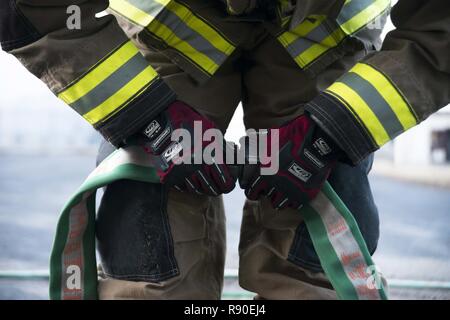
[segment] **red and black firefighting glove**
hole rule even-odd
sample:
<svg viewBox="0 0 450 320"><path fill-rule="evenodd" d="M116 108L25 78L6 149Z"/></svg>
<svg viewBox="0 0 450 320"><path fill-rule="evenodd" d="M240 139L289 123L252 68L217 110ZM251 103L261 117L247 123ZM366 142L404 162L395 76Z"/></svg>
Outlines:
<svg viewBox="0 0 450 320"><path fill-rule="evenodd" d="M307 115L303 115L279 128L269 129L267 133L267 143L268 155L275 156L277 151L272 149L271 136L277 129L279 133L279 168L277 173L272 175L261 175L260 168L269 164L244 165L239 181L248 199L256 200L263 196L269 197L274 208L281 209L288 207L298 209L311 200L317 195L336 163L343 153L328 135L316 125Z"/></svg>
<svg viewBox="0 0 450 320"><path fill-rule="evenodd" d="M152 156L153 162L162 183L177 190L215 196L232 191L236 185L237 174L233 174L230 169L225 163L225 155L220 158L213 154L212 160L207 165L202 156L204 148L213 144L218 144L218 150L225 152L225 148L232 148L224 141L204 141L203 134L209 129L216 129L215 124L180 101L176 101L164 112L144 129L143 134L149 141L144 143L146 151ZM190 133L191 141L172 141L172 133L177 129L185 129ZM194 122L201 128L201 137L194 136ZM194 160L196 153L201 161L194 164Z"/></svg>

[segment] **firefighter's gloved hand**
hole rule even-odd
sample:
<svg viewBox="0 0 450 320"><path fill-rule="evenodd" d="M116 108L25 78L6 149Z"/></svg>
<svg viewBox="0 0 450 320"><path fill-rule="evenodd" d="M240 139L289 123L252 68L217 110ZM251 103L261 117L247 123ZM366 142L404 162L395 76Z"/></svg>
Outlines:
<svg viewBox="0 0 450 320"><path fill-rule="evenodd" d="M224 162L224 149L233 147L223 141L203 141L203 134L209 129L216 129L215 124L180 101L176 101L164 112L150 123L143 131L145 149L151 156L155 167L162 183L178 190L216 196L233 190L236 183L237 177ZM190 135L190 139L183 138L172 141L172 133L177 129L185 129ZM213 155L208 161L202 157L205 147L211 148L216 146L215 150L219 150L223 154L208 153ZM194 137L194 123L200 128L201 137ZM194 164L195 155L199 156L200 163Z"/></svg>
<svg viewBox="0 0 450 320"><path fill-rule="evenodd" d="M343 153L334 142L307 115L303 115L281 127L267 130L267 146L269 153L276 152L271 144L271 135L278 129L279 135L279 169L277 173L272 175L261 175L261 168L268 165L257 164L244 166L239 181L248 199L256 200L263 196L269 197L274 208L281 209L288 207L298 209L311 200L317 195L336 163Z"/></svg>

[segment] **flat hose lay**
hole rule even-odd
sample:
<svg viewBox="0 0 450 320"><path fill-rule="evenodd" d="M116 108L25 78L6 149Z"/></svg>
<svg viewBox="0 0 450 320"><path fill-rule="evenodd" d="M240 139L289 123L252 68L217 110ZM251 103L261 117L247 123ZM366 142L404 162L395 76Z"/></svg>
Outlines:
<svg viewBox="0 0 450 320"><path fill-rule="evenodd" d="M97 268L95 242L95 227L96 211L95 202L97 189L101 188L118 180L125 179L151 183L159 183L159 178L151 165L151 160L142 147L134 146L124 149L119 149L103 161L89 176L65 206L59 218L50 263L50 298L54 300L70 300L97 299ZM303 217L324 270L337 294L339 299L354 300L387 300L386 289L376 269L360 231L351 213L327 182L317 197L299 211Z"/></svg>

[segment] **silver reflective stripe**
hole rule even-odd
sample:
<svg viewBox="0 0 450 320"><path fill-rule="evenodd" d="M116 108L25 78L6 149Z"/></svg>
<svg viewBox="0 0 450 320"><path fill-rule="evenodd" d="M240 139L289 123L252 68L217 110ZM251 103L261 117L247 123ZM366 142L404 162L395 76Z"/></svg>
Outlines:
<svg viewBox="0 0 450 320"><path fill-rule="evenodd" d="M346 2L335 21L328 18L311 16L293 30L285 32L278 37L280 41L301 68L305 68L331 49L336 47L347 37L351 35L361 40L366 46L371 45L379 39L380 30L384 25L387 11L390 7L390 0L354 0ZM377 30L370 29L370 24L378 18L380 18Z"/></svg>
<svg viewBox="0 0 450 320"><path fill-rule="evenodd" d="M341 12L337 18L338 25L336 25L330 31L330 27L326 28L325 25L326 24L332 25L333 24L326 20L315 28L304 37L299 39L293 43L289 45L288 50L293 56L297 56L303 53L308 49L314 44L323 42L326 38L332 34L339 26L345 23L372 4L373 4L374 0L354 0L345 4Z"/></svg>
<svg viewBox="0 0 450 320"><path fill-rule="evenodd" d="M127 0L130 4L154 17L158 21L168 27L176 36L190 44L195 49L206 54L211 59L216 63L220 65L227 57L224 53L215 48L211 43L200 34L188 26L182 19L159 3L151 0L143 1L145 0Z"/></svg>
<svg viewBox="0 0 450 320"><path fill-rule="evenodd" d="M169 10L165 9L155 18L160 22L168 27L175 34L181 39L185 41L198 51L203 53L206 55L217 64L219 65L224 62L227 57L227 55L217 49L202 35L191 28L181 19L175 14Z"/></svg>
<svg viewBox="0 0 450 320"><path fill-rule="evenodd" d="M85 114L92 110L111 97L111 96L122 88L148 67L148 62L144 59L140 53L136 53L133 57L107 78L99 84L87 94L69 105L80 114Z"/></svg>
<svg viewBox="0 0 450 320"><path fill-rule="evenodd" d="M324 25L325 21L315 28L303 38L300 38L293 42L286 48L293 57L297 57L308 49L313 45L321 42L330 35L330 32L326 29Z"/></svg>
<svg viewBox="0 0 450 320"><path fill-rule="evenodd" d="M367 8L377 0L353 0L351 1L346 3L337 18L336 21L341 25L345 23Z"/></svg>
<svg viewBox="0 0 450 320"><path fill-rule="evenodd" d="M152 0L126 0L126 1L134 6L139 9L145 12L154 17L158 15L164 7L162 4Z"/></svg>
<svg viewBox="0 0 450 320"><path fill-rule="evenodd" d="M357 92L360 97L364 100L382 124L391 139L393 139L405 130L404 129L398 118L386 100L381 95L375 87L369 82L357 74L352 72L351 71L337 81L345 84Z"/></svg>
<svg viewBox="0 0 450 320"><path fill-rule="evenodd" d="M110 7L113 11L139 26L144 27L146 31L151 33L153 41L156 41L156 46L163 42L166 47L177 50L175 51L184 57L183 61L190 62L200 69L202 76L212 76L232 53L237 48L215 28L213 24L206 21L203 17L199 16L181 1L159 0L155 1L150 0L146 1L142 0L110 0Z"/></svg>

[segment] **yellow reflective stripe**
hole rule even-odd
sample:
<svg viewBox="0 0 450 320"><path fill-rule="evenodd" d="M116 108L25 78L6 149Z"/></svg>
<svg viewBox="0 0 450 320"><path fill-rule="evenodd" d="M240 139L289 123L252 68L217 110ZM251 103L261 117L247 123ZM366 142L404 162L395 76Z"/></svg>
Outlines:
<svg viewBox="0 0 450 320"><path fill-rule="evenodd" d="M294 29L290 31L285 32L279 36L279 40L280 40L286 48L288 46L292 43L300 38L304 37L321 24L326 18L326 16L320 16L310 16L313 20L308 19L303 22Z"/></svg>
<svg viewBox="0 0 450 320"><path fill-rule="evenodd" d="M379 147L390 141L390 137L377 117L372 110L367 104L359 95L358 93L348 86L340 82L336 82L325 91L340 99L339 100L353 113L357 115L369 132Z"/></svg>
<svg viewBox="0 0 450 320"><path fill-rule="evenodd" d="M390 0L377 0L368 7L346 22L340 25L340 26L344 32L350 35L357 31L384 12L390 5Z"/></svg>
<svg viewBox="0 0 450 320"><path fill-rule="evenodd" d="M134 23L139 25L143 27L147 27L155 18L155 16L135 6L127 1L123 0L110 0L109 8L117 12L121 15L125 17ZM153 2L157 2L163 7L164 7L173 0L150 0Z"/></svg>
<svg viewBox="0 0 450 320"><path fill-rule="evenodd" d="M386 76L367 64L359 63L349 71L354 72L372 84L389 105L395 114L405 130L409 129L417 124L416 118L412 112L409 105L403 96Z"/></svg>
<svg viewBox="0 0 450 320"><path fill-rule="evenodd" d="M172 0L153 0L154 2L158 2L160 4L165 7L170 3L174 1ZM150 0L145 0L148 1Z"/></svg>
<svg viewBox="0 0 450 320"><path fill-rule="evenodd" d="M103 61L92 70L64 91L58 94L58 98L62 99L66 104L71 104L84 96L116 71L129 60L138 53L138 49L130 40Z"/></svg>
<svg viewBox="0 0 450 320"><path fill-rule="evenodd" d="M296 62L303 68L307 66L329 50L338 46L346 37L358 31L383 13L390 7L390 0L374 0L368 7L357 13L347 21L340 23L338 16L335 30L319 43L315 43L315 41L308 38L311 32L317 32L320 23L315 22L313 23L307 20L298 26L295 30L286 32L278 37L279 41L288 49ZM345 13L350 14L358 4L356 0L348 0L344 3L350 8L343 7L340 16L345 17ZM295 44L298 40L300 45L304 46L310 43L310 47L297 55L288 48L291 44ZM325 25L327 22L323 18L322 22L325 30L330 27Z"/></svg>
<svg viewBox="0 0 450 320"><path fill-rule="evenodd" d="M144 27L148 25L154 18L154 17L138 8L123 0L110 0L109 8L120 13L133 22Z"/></svg>
<svg viewBox="0 0 450 320"><path fill-rule="evenodd" d="M193 13L188 7L175 1L167 0L152 0L147 3L143 0L124 1L114 0L110 3L110 8L135 23L145 27L157 37L170 46L174 48L184 55L207 73L212 74L219 68L222 63L235 49L234 45L211 26ZM147 12L146 8L150 10L155 12ZM155 10L149 8L156 8Z"/></svg>
<svg viewBox="0 0 450 320"><path fill-rule="evenodd" d="M149 66L144 70L101 104L83 116L90 124L94 125L100 121L104 120L111 116L118 111L122 109L132 101L131 98L135 96L149 86L157 76L156 71L150 66Z"/></svg>
<svg viewBox="0 0 450 320"><path fill-rule="evenodd" d="M323 41L319 44L315 44L294 59L298 62L302 68L306 66L315 60L321 55L330 49L335 47L348 35L353 34L382 13L387 8L390 3L390 0L377 0L370 6L342 25Z"/></svg>
<svg viewBox="0 0 450 320"><path fill-rule="evenodd" d="M195 63L200 66L206 71L212 75L219 67L215 62L208 57L208 56L192 47L189 43L181 39L166 26L155 19L148 27L150 31L162 39L170 46L176 49L193 61Z"/></svg>
<svg viewBox="0 0 450 320"><path fill-rule="evenodd" d="M207 40L217 49L221 51L227 55L229 55L234 51L234 46L223 37L218 31L213 28L208 24L201 19L196 16L186 7L174 1L168 4L166 8L174 13L182 20L192 29L202 36Z"/></svg>
<svg viewBox="0 0 450 320"><path fill-rule="evenodd" d="M330 49L336 47L347 35L340 29L336 29L333 33L326 38L320 43L314 44L309 48L295 58L295 60L302 68L308 65Z"/></svg>

